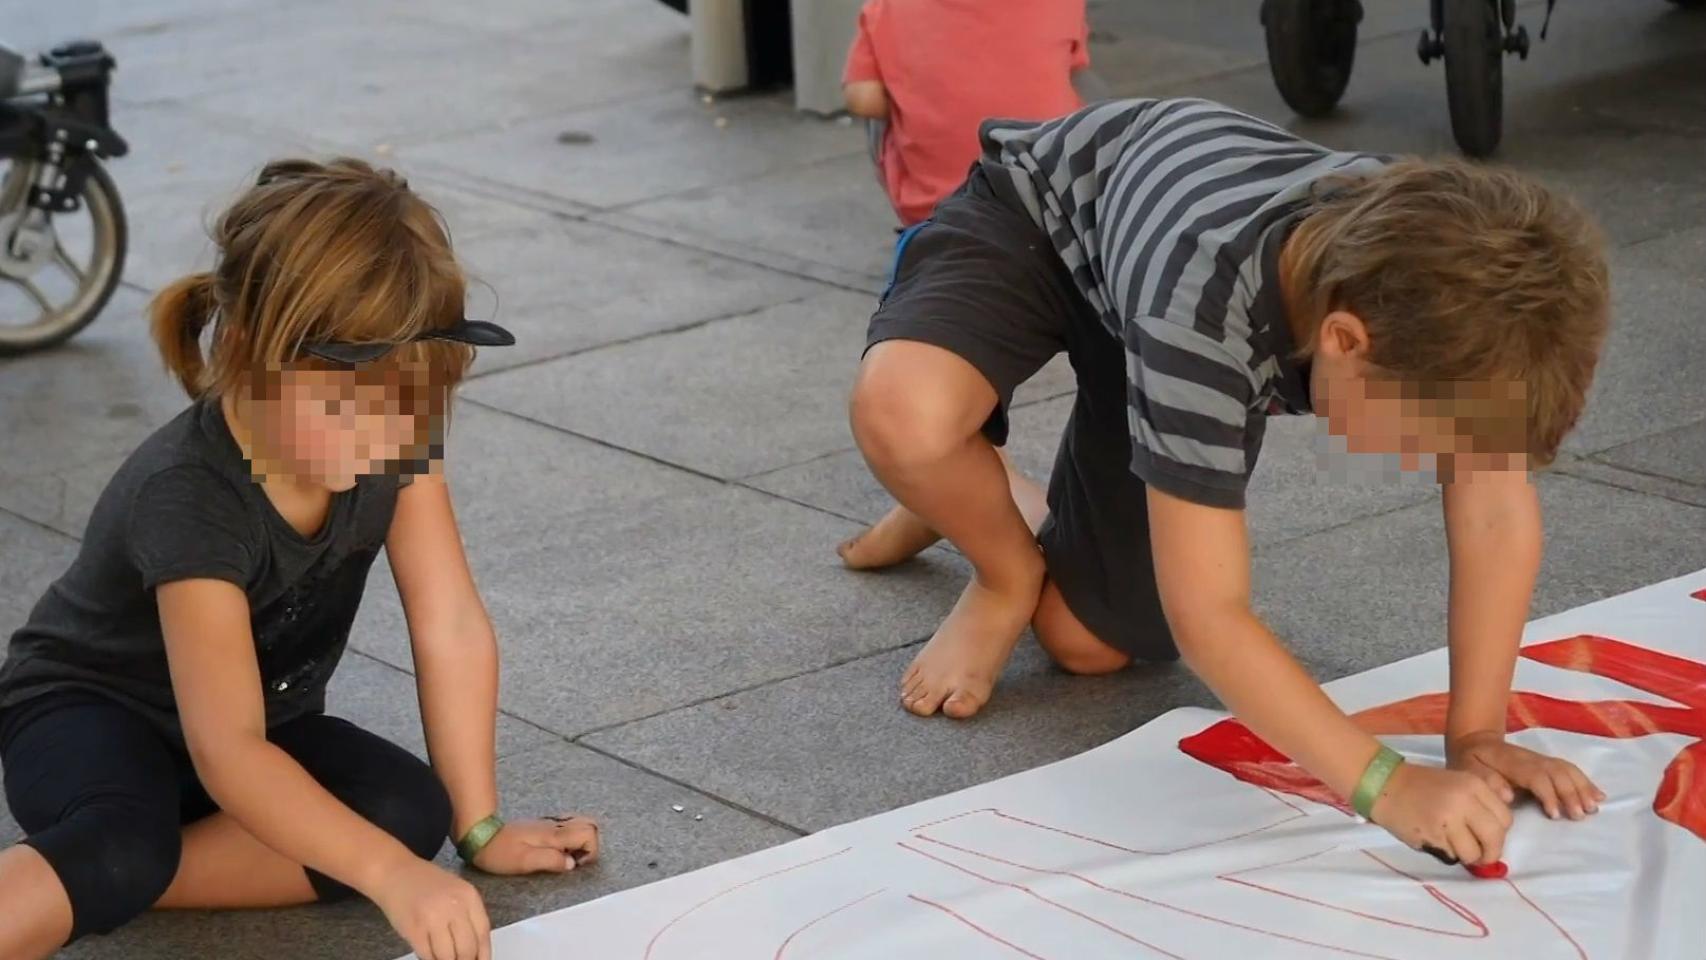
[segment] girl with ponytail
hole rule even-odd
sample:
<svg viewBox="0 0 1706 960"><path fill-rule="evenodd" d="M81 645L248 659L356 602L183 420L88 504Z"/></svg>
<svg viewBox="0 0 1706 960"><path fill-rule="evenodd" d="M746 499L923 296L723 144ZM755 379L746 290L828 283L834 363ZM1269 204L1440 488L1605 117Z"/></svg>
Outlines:
<svg viewBox="0 0 1706 960"><path fill-rule="evenodd" d="M411 949L427 960L488 960L490 923L473 886L431 863L448 836L471 866L493 873L563 872L597 857L598 830L590 820L568 817L503 823L495 784L496 640L467 565L440 465L450 394L480 347L513 343L502 327L464 318L465 282L438 214L394 173L343 159L275 161L215 225L216 268L172 282L152 302L151 329L164 363L190 397L190 407L144 442L119 468L93 510L79 555L12 637L0 677L0 757L10 809L28 837L0 855L0 957L41 958L83 935L109 932L149 908L275 907L362 894L377 904ZM410 627L430 763L325 711L325 690L344 649L372 561L386 551Z"/></svg>

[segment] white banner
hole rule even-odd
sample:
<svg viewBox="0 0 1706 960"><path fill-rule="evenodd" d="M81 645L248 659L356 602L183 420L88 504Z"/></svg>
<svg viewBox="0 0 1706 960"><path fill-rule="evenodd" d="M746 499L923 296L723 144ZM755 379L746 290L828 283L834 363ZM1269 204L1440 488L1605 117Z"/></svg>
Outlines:
<svg viewBox="0 0 1706 960"><path fill-rule="evenodd" d="M1583 822L1548 821L1533 803L1520 803L1506 850L1507 878L1482 880L1412 850L1333 805L1313 782L1221 714L1196 709L1173 711L1111 744L1069 760L835 829L783 846L511 926L495 933L496 960L788 960L855 960L1029 958L1048 960L1160 957L1239 960L1365 956L1381 960L1601 958L1608 960L1699 958L1706 947L1706 571L1534 622L1527 628L1511 712L1514 741L1577 762L1610 795L1599 814ZM1448 661L1441 650L1336 682L1327 691L1362 723L1412 758L1438 764Z"/></svg>

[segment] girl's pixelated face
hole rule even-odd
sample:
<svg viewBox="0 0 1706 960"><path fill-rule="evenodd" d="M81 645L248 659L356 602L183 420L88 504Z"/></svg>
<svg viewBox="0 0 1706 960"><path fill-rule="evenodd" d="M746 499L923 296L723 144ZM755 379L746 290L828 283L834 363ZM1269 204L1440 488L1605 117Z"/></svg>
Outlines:
<svg viewBox="0 0 1706 960"><path fill-rule="evenodd" d="M276 403L268 404L276 416L268 431L283 467L296 477L321 485L335 492L350 489L360 477L386 472L416 444L421 417L408 407L403 371L391 367L364 369L301 369L282 372L277 377Z"/></svg>

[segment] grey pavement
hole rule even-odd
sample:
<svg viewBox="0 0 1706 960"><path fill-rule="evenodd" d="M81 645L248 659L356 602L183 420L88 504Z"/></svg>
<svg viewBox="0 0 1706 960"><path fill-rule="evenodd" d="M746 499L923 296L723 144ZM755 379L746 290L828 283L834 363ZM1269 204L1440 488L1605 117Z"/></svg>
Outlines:
<svg viewBox="0 0 1706 960"><path fill-rule="evenodd" d="M482 356L452 424L450 471L471 557L505 649L499 773L511 813L587 810L605 818L609 854L603 865L566 878L478 881L499 923L558 908L1082 751L1173 707L1212 700L1178 665L1152 665L1096 681L1065 677L1025 645L988 713L970 724L911 719L894 702L897 676L955 598L968 568L947 546L885 575L841 571L832 548L889 505L860 462L845 425L845 397L892 242L892 217L869 172L858 126L795 114L785 93L706 100L690 90L685 20L650 0L98 0L52 4L4 0L7 39L29 46L81 33L105 39L119 57L114 120L136 151L114 165L133 229L126 284L98 323L60 351L0 363L0 632L9 632L73 555L95 496L125 453L184 404L147 343L143 314L150 292L209 257L204 224L266 159L284 152L346 152L397 165L442 209L475 275L474 312L512 324L521 345ZM1548 517L1547 563L1532 612L1540 616L1706 565L1706 282L1706 16L1656 0L1566 1L1528 62L1508 61L1505 160L1579 196L1613 242L1616 323L1587 416L1541 489ZM1447 567L1437 499L1425 482L1378 482L1323 470L1311 421L1275 423L1254 484L1250 509L1259 609L1323 678L1369 668L1443 643ZM1253 0L1091 0L1096 68L1116 94L1215 97L1335 146L1427 154L1451 149L1442 74L1413 56L1423 0L1369 0L1356 72L1341 110L1320 121L1293 117L1271 86ZM158 915L68 952L78 958L392 958L403 950L371 906L349 904L294 912ZM388 571L378 569L332 698L332 709L421 751L406 633ZM1058 362L1020 393L1014 415L1013 459L1041 478L1073 402L1071 369ZM0 843L19 832L0 806ZM1521 5L1534 33L1541 3Z"/></svg>

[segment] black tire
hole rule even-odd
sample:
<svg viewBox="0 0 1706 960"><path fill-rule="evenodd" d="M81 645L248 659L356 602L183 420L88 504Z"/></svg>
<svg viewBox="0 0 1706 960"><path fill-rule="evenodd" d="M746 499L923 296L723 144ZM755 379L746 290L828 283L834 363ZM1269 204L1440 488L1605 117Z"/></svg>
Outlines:
<svg viewBox="0 0 1706 960"><path fill-rule="evenodd" d="M1304 117L1319 117L1332 111L1346 90L1354 62L1361 9L1359 0L1264 0L1261 16L1264 25L1270 66L1277 89L1289 107Z"/></svg>
<svg viewBox="0 0 1706 960"><path fill-rule="evenodd" d="M114 293L121 279L128 248L128 224L118 188L102 164L96 160L91 162L81 199L99 224L105 224L109 254L90 267L100 272L91 288L78 294L76 309L45 324L10 330L0 322L0 356L15 355L48 348L62 343L79 333L97 318Z"/></svg>
<svg viewBox="0 0 1706 960"><path fill-rule="evenodd" d="M1443 32L1447 88L1452 128L1457 142L1466 155L1485 158L1495 151L1501 139L1503 94L1502 75L1503 57L1503 32L1497 4L1492 0L1443 0Z"/></svg>

